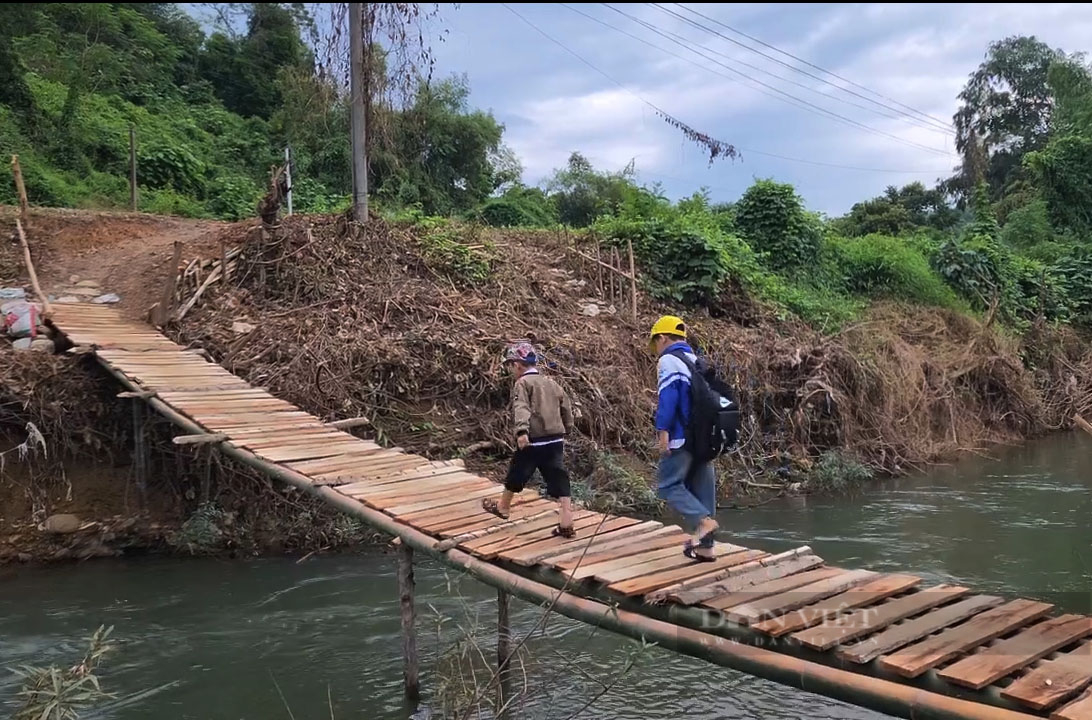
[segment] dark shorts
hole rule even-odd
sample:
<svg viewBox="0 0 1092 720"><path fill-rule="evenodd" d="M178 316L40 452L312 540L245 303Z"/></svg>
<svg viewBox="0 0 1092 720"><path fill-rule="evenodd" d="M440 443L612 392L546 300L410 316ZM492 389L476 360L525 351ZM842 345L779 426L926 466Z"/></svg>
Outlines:
<svg viewBox="0 0 1092 720"><path fill-rule="evenodd" d="M538 446L531 445L516 452L511 461L505 483L505 489L515 493L521 492L533 476L536 470L540 472L545 482L548 497L556 499L571 496L569 475L564 466L564 442L556 442Z"/></svg>

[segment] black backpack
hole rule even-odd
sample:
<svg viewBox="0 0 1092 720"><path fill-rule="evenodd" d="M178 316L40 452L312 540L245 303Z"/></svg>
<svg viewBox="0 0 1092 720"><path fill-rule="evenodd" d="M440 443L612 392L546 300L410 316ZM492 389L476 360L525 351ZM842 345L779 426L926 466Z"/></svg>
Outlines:
<svg viewBox="0 0 1092 720"><path fill-rule="evenodd" d="M701 359L696 363L691 361L682 350L670 353L682 361L690 371L691 413L686 429L685 446L697 462L709 462L729 450L737 443L741 424L739 408L732 388L717 377L714 369Z"/></svg>

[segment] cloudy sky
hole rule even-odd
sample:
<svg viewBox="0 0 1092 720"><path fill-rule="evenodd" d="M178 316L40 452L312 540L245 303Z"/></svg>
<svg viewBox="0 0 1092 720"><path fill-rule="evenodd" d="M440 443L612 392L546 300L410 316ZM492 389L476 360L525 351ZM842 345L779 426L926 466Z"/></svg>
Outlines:
<svg viewBox="0 0 1092 720"><path fill-rule="evenodd" d="M440 74L466 73L475 106L490 110L506 127L506 141L523 160L525 183L539 184L575 150L583 152L597 167L618 170L633 159L642 182L659 182L673 199L705 185L716 200L734 200L756 178L770 177L795 184L812 209L841 215L857 200L879 194L885 186L919 180L930 184L957 164L950 122L960 87L982 58L988 42L1014 34L1030 34L1067 51L1087 50L1092 33L1092 6L1076 4L596 4L463 4L457 9L446 4L436 25L447 29L446 41L434 43ZM705 153L656 116L654 105L696 129L740 148L742 160L718 160L710 169ZM855 83L850 85L777 51L782 50ZM733 31L740 31L777 49L765 47ZM798 68L832 83L823 82L791 68ZM790 67L746 49L752 47Z"/></svg>

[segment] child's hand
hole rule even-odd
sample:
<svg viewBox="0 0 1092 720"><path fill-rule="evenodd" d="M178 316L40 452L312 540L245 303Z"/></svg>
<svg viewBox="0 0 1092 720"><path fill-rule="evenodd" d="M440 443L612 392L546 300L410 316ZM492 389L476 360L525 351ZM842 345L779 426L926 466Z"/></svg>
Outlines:
<svg viewBox="0 0 1092 720"><path fill-rule="evenodd" d="M529 439L527 435L522 434L517 437L517 446L519 450L525 449L529 444Z"/></svg>
<svg viewBox="0 0 1092 720"><path fill-rule="evenodd" d="M657 446L661 455L666 456L670 454L669 439L669 433L666 431L659 431L657 437Z"/></svg>

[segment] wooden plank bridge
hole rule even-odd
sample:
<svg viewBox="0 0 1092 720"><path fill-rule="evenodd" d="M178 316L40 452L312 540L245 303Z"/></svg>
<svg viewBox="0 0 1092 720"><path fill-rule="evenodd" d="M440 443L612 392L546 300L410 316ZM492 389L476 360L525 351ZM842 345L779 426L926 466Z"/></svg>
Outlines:
<svg viewBox="0 0 1092 720"><path fill-rule="evenodd" d="M685 533L675 525L577 510L577 539L552 537L556 505L537 496L519 497L508 522L482 511L480 500L500 491L496 482L468 473L459 461L433 461L355 437L256 387L142 324L124 320L114 309L89 305L57 305L53 322L74 344L92 350L100 363L126 386L135 403L146 403L199 438L275 477L314 493L338 508L400 538L403 548L427 551L505 591L553 607L563 614L763 677L905 717L1015 718L1048 717L1057 720L1092 720L1092 617L1057 613L1050 603L980 594L959 585L927 585L916 575L831 567L806 547L778 554L718 542L715 563L692 563L679 552Z"/></svg>

